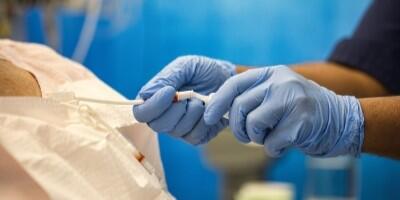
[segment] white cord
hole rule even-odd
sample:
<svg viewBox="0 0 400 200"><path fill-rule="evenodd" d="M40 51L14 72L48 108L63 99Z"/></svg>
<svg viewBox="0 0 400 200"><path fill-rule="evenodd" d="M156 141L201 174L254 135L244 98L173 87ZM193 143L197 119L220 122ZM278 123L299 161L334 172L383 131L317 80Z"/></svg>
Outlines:
<svg viewBox="0 0 400 200"><path fill-rule="evenodd" d="M76 100L81 101L96 103L107 104L124 105L128 105L133 106L140 105L144 103L144 100L142 99L131 100L121 101L106 100L98 99L83 97L75 97ZM177 101L181 101L195 98L200 100L204 102L204 103L208 103L210 96L208 96L202 95L191 90L192 91L188 91L176 92L175 100Z"/></svg>
<svg viewBox="0 0 400 200"><path fill-rule="evenodd" d="M133 106L140 105L144 103L144 101L143 99L131 100L123 101L119 101L105 100L95 99L83 97L75 97L76 100L81 101L96 103L106 104L123 105L128 105Z"/></svg>
<svg viewBox="0 0 400 200"><path fill-rule="evenodd" d="M213 94L213 93L208 96L192 91L194 90L190 90L188 91L182 91L176 92L175 98L173 98L177 101L181 101L191 99L197 99L201 101L206 105L208 104ZM140 105L144 103L143 99L130 100L124 101L119 101L105 100L95 99L83 97L75 97L76 100L81 101L96 103L107 104L122 105L135 106ZM223 117L229 120L229 116L227 112Z"/></svg>
<svg viewBox="0 0 400 200"><path fill-rule="evenodd" d="M177 101L181 101L191 99L196 99L200 100L205 104L207 105L212 97L213 93L208 96L197 93L192 90L188 91L184 91L176 92L175 99ZM109 104L122 105L128 105L133 106L140 105L144 103L143 99L130 100L124 101L116 101L104 100L94 99L82 97L74 97L79 101L83 101L95 103ZM255 147L259 148L258 147L262 146L262 145L251 142L246 144L248 146ZM227 113L223 116L225 119L229 119L229 113Z"/></svg>

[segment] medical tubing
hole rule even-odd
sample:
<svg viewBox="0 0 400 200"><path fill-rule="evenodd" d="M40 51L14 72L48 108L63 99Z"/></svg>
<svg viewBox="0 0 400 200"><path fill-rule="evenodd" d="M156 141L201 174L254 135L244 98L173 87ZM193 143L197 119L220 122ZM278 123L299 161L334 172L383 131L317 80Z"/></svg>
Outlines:
<svg viewBox="0 0 400 200"><path fill-rule="evenodd" d="M176 101L180 101L194 98L197 99L198 99L205 103L205 104L208 103L211 97L212 96L208 96L197 93L192 90L188 90L190 91L183 91L177 92L175 97Z"/></svg>
<svg viewBox="0 0 400 200"><path fill-rule="evenodd" d="M129 100L125 101L121 101L105 100L97 99L82 97L76 97L76 98L78 101L82 101L96 103L105 104L122 105L131 105L135 106L136 105L140 105L144 103L144 101L143 99Z"/></svg>
<svg viewBox="0 0 400 200"><path fill-rule="evenodd" d="M193 91L194 90L190 90L188 91L177 92L175 97L176 101L180 101L189 99L193 99L194 98L200 100L207 106L212 97L215 93L211 93L211 94L207 96ZM229 113L225 113L223 117L226 119L229 119Z"/></svg>
<svg viewBox="0 0 400 200"><path fill-rule="evenodd" d="M176 94L174 98L174 101L181 101L191 99L197 99L201 101L206 105L208 104L214 94L214 93L209 94L211 95L203 95L192 90L188 90L190 91L180 91L176 92ZM77 100L95 103L109 104L120 105L128 105L135 106L143 104L145 101L142 99L131 100L123 101L118 101L104 100L94 99L82 97L75 97ZM252 142L250 142L246 144L247 146L258 147L263 146ZM223 118L228 119L229 119L229 112L228 112L223 115Z"/></svg>
<svg viewBox="0 0 400 200"><path fill-rule="evenodd" d="M97 28L97 25L99 20L103 5L103 0L89 0L88 3L87 10L87 14L84 21L78 41L72 56L72 59L81 63L84 61L86 57L94 38L95 33Z"/></svg>
<svg viewBox="0 0 400 200"><path fill-rule="evenodd" d="M190 91L180 91L176 92L174 99L175 102L191 99L197 99L201 101L206 105L208 104L214 93L212 93L209 95L203 95L192 90L188 90ZM135 106L140 105L144 103L144 99L140 99L121 101L105 100L97 99L82 97L75 97L76 100L82 101L96 103L106 104L123 105L128 105ZM225 119L229 119L229 113L227 113L223 116Z"/></svg>
<svg viewBox="0 0 400 200"><path fill-rule="evenodd" d="M123 105L129 105L134 106L141 105L145 102L144 101L143 99L139 99L122 101L106 100L98 99L83 97L76 96L75 99L79 101L89 102L94 103L106 104ZM202 95L191 90L192 91L186 91L178 92L177 91L173 101L181 101L194 98L198 99L204 102L204 103L208 103L210 96L208 96Z"/></svg>

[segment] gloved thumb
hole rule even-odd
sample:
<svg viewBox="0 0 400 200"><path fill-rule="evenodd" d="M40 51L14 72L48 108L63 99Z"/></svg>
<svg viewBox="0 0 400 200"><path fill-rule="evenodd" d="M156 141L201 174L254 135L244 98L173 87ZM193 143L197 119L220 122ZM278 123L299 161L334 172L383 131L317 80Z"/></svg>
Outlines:
<svg viewBox="0 0 400 200"><path fill-rule="evenodd" d="M133 108L133 112L136 119L140 122L149 122L157 118L162 114L172 105L174 97L175 97L176 91L173 87L169 86L165 86L159 90L153 95L145 101L142 105L134 106Z"/></svg>

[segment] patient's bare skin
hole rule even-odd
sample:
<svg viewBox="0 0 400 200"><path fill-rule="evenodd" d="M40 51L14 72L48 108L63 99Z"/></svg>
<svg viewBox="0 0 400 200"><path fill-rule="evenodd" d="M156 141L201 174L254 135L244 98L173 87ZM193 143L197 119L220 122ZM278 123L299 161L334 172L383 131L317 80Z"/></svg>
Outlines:
<svg viewBox="0 0 400 200"><path fill-rule="evenodd" d="M17 67L10 62L4 59L0 59L0 96L41 96L41 93L39 85L34 76L30 73L22 69Z"/></svg>
<svg viewBox="0 0 400 200"><path fill-rule="evenodd" d="M0 142L0 197L3 199L14 199L18 200L33 199L49 199L48 196L42 188L26 173L21 166L3 147ZM5 60L0 59L0 96L41 96L40 88L35 78L30 73L15 66L11 63Z"/></svg>

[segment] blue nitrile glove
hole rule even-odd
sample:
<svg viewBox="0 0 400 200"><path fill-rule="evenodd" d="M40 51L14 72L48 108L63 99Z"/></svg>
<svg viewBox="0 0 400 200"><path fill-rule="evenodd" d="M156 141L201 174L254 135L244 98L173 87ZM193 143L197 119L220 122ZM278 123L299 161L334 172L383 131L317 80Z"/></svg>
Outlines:
<svg viewBox="0 0 400 200"><path fill-rule="evenodd" d="M327 157L344 154L359 155L364 137L364 117L359 102L354 96L341 96L308 80L284 66L277 66L273 67L253 69L228 79L212 97L203 117L207 125L212 125L219 121L225 113L229 111L229 125L237 138L243 142L252 141L259 144L263 144L266 151L272 156L280 156L288 147L295 146L309 155Z"/></svg>
<svg viewBox="0 0 400 200"><path fill-rule="evenodd" d="M144 104L133 108L135 118L140 122L146 122L151 128L157 132L164 132L176 137L182 138L193 144L202 144L216 136L219 131L228 125L228 121L223 119L209 126L204 123L203 116L205 107L201 101L194 99L173 103L173 99L176 91L193 90L202 94L207 95L216 91L227 79L235 74L235 66L228 62L209 58L201 56L184 56L176 59L168 65L142 88L139 93L139 97L145 100Z"/></svg>

